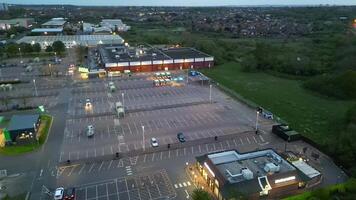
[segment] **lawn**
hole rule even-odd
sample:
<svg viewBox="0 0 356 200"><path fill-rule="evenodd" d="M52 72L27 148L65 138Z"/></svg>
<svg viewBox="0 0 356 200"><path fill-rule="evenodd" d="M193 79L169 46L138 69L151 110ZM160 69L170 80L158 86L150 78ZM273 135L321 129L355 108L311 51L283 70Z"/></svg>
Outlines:
<svg viewBox="0 0 356 200"><path fill-rule="evenodd" d="M308 200L306 199L314 200L335 199L355 199L356 197L356 179L351 179L344 183L331 186L324 188L318 189L311 191L306 192L298 195L286 198L283 200Z"/></svg>
<svg viewBox="0 0 356 200"><path fill-rule="evenodd" d="M277 116L286 121L296 130L320 144L324 144L327 138L333 139L330 136L336 135L337 131L341 129L344 122L346 110L352 105L352 101L342 101L326 98L310 92L303 88L301 80L286 79L260 72L252 73L242 72L238 63L233 62L217 66L209 70L208 69L201 71L217 82L231 89L243 97L254 102L259 105L273 112Z"/></svg>
<svg viewBox="0 0 356 200"><path fill-rule="evenodd" d="M41 122L44 123L45 123L43 127L40 131L41 131L41 134L39 139L39 143L30 145L9 146L8 146L4 148L0 148L0 154L7 155L17 155L33 151L38 148L44 144L48 135L51 125L53 121L53 117L48 115L41 115Z"/></svg>

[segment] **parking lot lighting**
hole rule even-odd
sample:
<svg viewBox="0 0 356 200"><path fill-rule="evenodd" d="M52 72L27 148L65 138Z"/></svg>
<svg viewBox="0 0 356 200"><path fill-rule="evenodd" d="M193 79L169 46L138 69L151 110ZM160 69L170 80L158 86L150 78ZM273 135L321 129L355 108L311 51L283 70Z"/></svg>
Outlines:
<svg viewBox="0 0 356 200"><path fill-rule="evenodd" d="M209 100L211 104L212 101L212 86L210 83L209 88Z"/></svg>
<svg viewBox="0 0 356 200"><path fill-rule="evenodd" d="M37 90L36 83L35 79L33 79L34 87L35 91L35 95L38 96Z"/></svg>
<svg viewBox="0 0 356 200"><path fill-rule="evenodd" d="M256 134L258 131L258 123L259 113L261 112L257 111L256 112L256 121L255 128Z"/></svg>
<svg viewBox="0 0 356 200"><path fill-rule="evenodd" d="M124 93L122 93L122 101L123 113L125 117L125 110L124 105L125 107L124 100Z"/></svg>
<svg viewBox="0 0 356 200"><path fill-rule="evenodd" d="M145 141L144 130L144 126L142 126L142 132L143 138L142 143L143 147L143 151L145 151Z"/></svg>

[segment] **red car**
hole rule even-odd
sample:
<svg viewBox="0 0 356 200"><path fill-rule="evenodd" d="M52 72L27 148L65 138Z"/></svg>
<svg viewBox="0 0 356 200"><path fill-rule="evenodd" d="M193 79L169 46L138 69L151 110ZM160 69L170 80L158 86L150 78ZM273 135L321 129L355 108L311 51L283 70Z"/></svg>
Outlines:
<svg viewBox="0 0 356 200"><path fill-rule="evenodd" d="M75 188L67 188L64 193L63 200L75 200Z"/></svg>

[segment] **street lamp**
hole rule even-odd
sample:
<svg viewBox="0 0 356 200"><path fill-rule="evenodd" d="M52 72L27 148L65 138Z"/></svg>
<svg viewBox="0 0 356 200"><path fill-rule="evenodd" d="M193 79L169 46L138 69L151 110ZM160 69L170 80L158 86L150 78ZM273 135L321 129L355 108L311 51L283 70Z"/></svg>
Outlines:
<svg viewBox="0 0 356 200"><path fill-rule="evenodd" d="M256 120L255 129L256 135L258 132L258 121L260 112L258 111L256 111Z"/></svg>
<svg viewBox="0 0 356 200"><path fill-rule="evenodd" d="M20 62L22 65L23 62L22 57L21 48L18 48L20 56Z"/></svg>
<svg viewBox="0 0 356 200"><path fill-rule="evenodd" d="M38 96L38 94L35 80L34 78L33 81L35 91L35 95Z"/></svg>
<svg viewBox="0 0 356 200"><path fill-rule="evenodd" d="M125 109L124 104L125 106L124 101L124 93L122 93L122 98L123 112L125 118Z"/></svg>
<svg viewBox="0 0 356 200"><path fill-rule="evenodd" d="M209 88L209 100L211 104L212 102L212 86L210 83Z"/></svg>
<svg viewBox="0 0 356 200"><path fill-rule="evenodd" d="M143 151L145 151L145 141L144 130L144 126L142 126L142 134L143 138L142 143L143 147Z"/></svg>

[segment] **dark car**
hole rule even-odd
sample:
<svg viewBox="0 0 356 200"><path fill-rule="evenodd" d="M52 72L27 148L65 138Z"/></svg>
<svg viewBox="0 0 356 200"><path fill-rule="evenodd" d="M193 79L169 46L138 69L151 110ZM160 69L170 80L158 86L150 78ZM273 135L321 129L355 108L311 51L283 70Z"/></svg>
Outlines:
<svg viewBox="0 0 356 200"><path fill-rule="evenodd" d="M75 200L75 188L67 188L64 193L63 200Z"/></svg>
<svg viewBox="0 0 356 200"><path fill-rule="evenodd" d="M182 143L185 142L185 137L183 133L178 133L177 136L178 140Z"/></svg>

